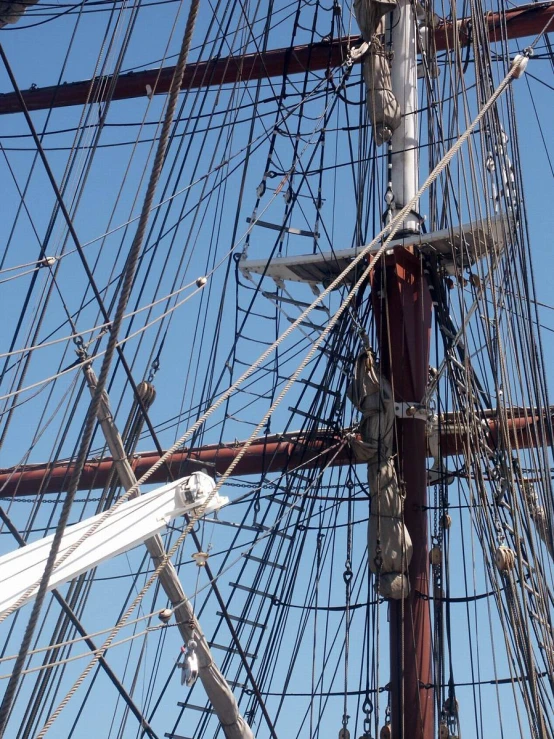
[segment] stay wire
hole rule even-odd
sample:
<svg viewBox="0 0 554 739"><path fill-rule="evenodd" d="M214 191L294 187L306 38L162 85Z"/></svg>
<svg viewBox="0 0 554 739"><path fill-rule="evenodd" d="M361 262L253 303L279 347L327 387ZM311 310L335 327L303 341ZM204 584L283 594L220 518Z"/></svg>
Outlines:
<svg viewBox="0 0 554 739"><path fill-rule="evenodd" d="M519 66L516 62L481 109L476 117L454 145L432 171L414 197L396 216L388 228L378 235L325 291L320 294L289 329L247 370L189 430L174 447L176 448L215 411L236 388L284 339L296 326L325 296L370 250L372 245L388 230L388 236L369 263L366 272L373 269L375 262L385 251L389 242L400 227L403 219L410 211L414 203L445 168L470 135L475 127L507 87ZM185 529L174 545L113 631L105 644L108 646L155 579L193 527L195 522L203 513L206 507L244 455L255 437L284 396L297 379L302 370L310 360L319 345L332 329L365 278L365 273L353 288L344 302L294 373L281 393L258 425L251 437L243 446L206 501L191 518ZM65 698L48 720L37 739L41 739L96 662L95 658L76 682ZM174 450L172 446L150 469L119 501L122 501L131 494L162 465Z"/></svg>
<svg viewBox="0 0 554 739"><path fill-rule="evenodd" d="M192 0L179 58L171 85L165 119L140 219L127 262L124 279L106 351L98 380L98 384L87 414L81 445L68 491L56 530L45 569L22 642L19 654L0 707L0 737L4 734L20 676L46 593L48 582L52 573L81 473L85 463L96 420L96 416L115 350L118 333L133 284L134 275L153 199L164 161L167 143L184 73L193 32L199 8L199 0ZM26 116L30 120L15 79L2 45L0 43L0 55ZM68 225L73 232L75 240L78 241L68 214L64 213L67 217ZM48 173L57 189L49 168ZM62 200L60 206L65 207Z"/></svg>

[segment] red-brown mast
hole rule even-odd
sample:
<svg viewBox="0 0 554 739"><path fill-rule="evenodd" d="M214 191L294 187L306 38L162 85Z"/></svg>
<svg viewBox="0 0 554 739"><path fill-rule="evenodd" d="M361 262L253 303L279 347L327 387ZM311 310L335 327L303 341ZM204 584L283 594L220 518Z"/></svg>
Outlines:
<svg viewBox="0 0 554 739"><path fill-rule="evenodd" d="M326 466L339 466L356 462L349 447L342 438L323 434L309 437L296 433L265 437L254 442L233 471L233 477L277 473L303 465L307 468L322 468ZM0 498L65 492L73 470L72 461L50 462L0 469ZM211 472L223 474L242 448L243 442L238 441L226 444L216 444L181 450L172 455L168 463L173 475L185 475L204 466ZM544 419L531 409L519 409L507 420L510 443L517 448L526 448L547 442L541 431L545 426ZM109 457L87 460L79 486L80 490L101 489L106 485L113 471L113 460ZM443 420L440 441L441 453L445 456L463 454L466 436L461 425L452 417L453 426L450 430L448 417ZM159 454L154 451L134 453L130 463L138 479L159 460ZM496 421L492 418L488 422L489 430L488 445L495 449L498 433ZM150 482L167 482L169 470L163 465L150 477Z"/></svg>
<svg viewBox="0 0 554 739"><path fill-rule="evenodd" d="M427 518L426 430L424 421L412 418L397 420L397 450L399 481L405 492L404 522L412 540L413 553L409 568L410 595L402 600L391 600L389 604L391 678L390 682L392 731L394 739L433 739L434 719L433 691L420 686L433 683L430 614L428 601L418 596L429 592ZM383 372L391 378L396 402L417 403L424 397L428 376L432 306L420 259L405 249L398 251L376 270L373 280L373 303L380 334L379 338Z"/></svg>
<svg viewBox="0 0 554 739"><path fill-rule="evenodd" d="M271 50L265 52L220 58L188 64L183 80L183 90L282 76L284 72L289 75L335 67L346 59L348 47L359 43L361 39L357 37L342 38L326 43ZM146 96L151 91L158 94L167 92L175 70L173 66L123 74L116 79L110 76L40 88L31 88L23 92L24 101L29 111L84 104L89 98L102 103L110 92L110 100L119 100ZM554 14L554 2L523 5L500 13L489 13L486 17L490 42L506 38L518 38L540 33ZM448 22L435 29L435 41L437 52L452 48L456 26ZM15 93L0 94L0 114L15 113L21 110ZM456 24L461 46L467 45L470 41L470 19L462 19Z"/></svg>

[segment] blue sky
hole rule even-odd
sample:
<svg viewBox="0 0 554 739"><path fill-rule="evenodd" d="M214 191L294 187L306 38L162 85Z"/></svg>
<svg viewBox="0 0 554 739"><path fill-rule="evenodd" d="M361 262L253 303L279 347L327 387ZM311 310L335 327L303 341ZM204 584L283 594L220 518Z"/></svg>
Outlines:
<svg viewBox="0 0 554 739"><path fill-rule="evenodd" d="M538 300L553 306L552 279L554 260L552 251L554 180L548 166L538 124L542 124L552 158L554 154L551 123L553 114L552 91L535 80L525 78L514 84L522 169L535 270ZM167 345L172 347L171 352L165 350L157 381L159 393L154 412L156 424L198 400L204 373L209 366L210 332L216 320L216 308L209 310L199 297L186 305L171 324ZM180 285L207 271L211 263L222 257L230 246L230 231L236 209L235 196L240 183L236 175L201 212L200 222L193 222L190 214L176 234L183 244L190 242L190 250L185 252L186 268L179 264L181 253L175 248L161 252L171 261L160 286L156 285L156 274L153 270L146 280L144 297L133 297L143 306L155 294L165 295L171 291L175 274L179 275ZM100 149L90 172L83 202L76 215L75 224L82 244L95 239L111 227L124 223L137 208L133 200L146 160L149 144L139 144L139 154L130 164L126 189L112 212L123 170L129 159L131 146ZM36 28L24 28L29 20L3 33L2 41L21 87L53 85L60 72L75 17L67 16ZM41 166L37 166L27 198L39 239L26 217L20 220L7 263L13 265L31 262L36 256L39 241L46 231L54 200ZM165 41L171 29L175 7L162 5L142 10L122 67L126 70L136 64L153 63L163 56ZM113 595L120 582L125 589L130 586L130 575L142 561L142 551L137 550L98 571L100 578L122 577L120 581L98 580L86 614L89 631L114 623L121 605ZM80 26L62 80L66 82L91 77L103 30L104 14L88 15ZM121 125L106 132L103 141L132 141L139 129L135 124L144 114L148 123L157 122L163 101L157 98L150 105L146 96L141 99L112 104L107 122ZM3 451L2 464L8 466L18 461L29 446L29 436L37 426L37 412L46 398L42 396L18 410L16 426ZM340 189L347 178L341 177L336 184L332 216L326 216L334 244L351 246L352 192ZM132 226L121 239L122 230L107 238L97 267L100 284L107 282L113 269L121 268L133 231ZM79 263L74 253L63 262L59 280L68 305L75 311L81 303L85 282ZM246 230L245 218L251 213L257 186L264 171L267 143L256 154L248 175L239 235ZM25 181L33 153L9 150L19 144L32 150L32 140L3 138L6 154L20 185ZM229 410L239 420L227 419L224 438L245 438L258 414L260 404L239 413L242 397ZM46 139L49 160L57 177L61 179L68 153L52 149L71 145L72 133L50 134ZM25 383L30 384L55 371L60 357L59 345L41 351L41 360L31 364ZM94 704L89 706L75 736L87 737L87 725L94 723L89 736L107 736L111 719L108 709L100 718ZM344 596L341 574L342 563L326 562L325 575L330 584L329 601L338 604ZM183 700L183 692L175 676L168 691L167 704L173 713L155 717L160 735L169 730L168 717L175 718L177 701ZM11 319L18 309L26 276L5 284L3 303L8 306L6 313ZM252 341L241 345L241 361L252 361L264 347L258 343L268 339L261 324L252 324ZM180 645L175 628L166 634L159 682L164 681ZM53 112L47 130L65 130L77 125L81 110L63 109ZM12 214L19 199L4 159L1 165L5 209ZM156 643L150 638L145 647L146 657L136 698L139 705L145 695L148 673L156 658ZM300 691L306 688L312 642L302 648L301 666L294 672L292 686ZM214 524L201 527L204 542L213 544L214 553L221 550L231 538ZM37 441L30 458L35 461L49 458L54 444L54 432L50 429ZM182 570L189 592L202 583L203 575L195 572L189 558L193 548L187 543ZM55 738L67 736L78 706L77 702L65 711L52 733ZM26 133L21 116L9 116L1 120L1 136ZM148 346L139 346L135 340L130 351L136 352L137 375L147 374L150 360ZM363 523L356 531L354 553L362 573L364 565L365 527ZM240 152L244 144L246 125L238 126L229 133L229 151ZM531 61L529 70L552 85L552 70L547 61ZM364 610L353 616L354 650L360 650L363 639ZM543 334L548 381L552 388L553 344L547 329ZM55 326L65 319L61 303L54 297L48 313L48 326ZM123 420L129 407L128 397L119 404L122 381L119 377L114 386L112 400ZM266 253L272 242L268 236L256 233L251 249L253 255ZM338 629L336 643L330 650L333 659L340 663L341 625L338 616L329 626L330 633ZM221 266L211 283L212 305L217 306L225 270ZM128 653L124 648L110 656L110 661L121 675L125 673ZM80 329L98 324L96 309L92 306L84 310L79 320ZM286 23L272 34L270 46L278 47L287 44L289 29ZM212 15L204 5L195 34L195 40L204 36ZM206 632L217 622L213 598L201 617ZM51 413L70 386L71 376L59 383L50 404ZM480 635L483 671L491 667L492 658L486 635ZM341 561L345 547L345 536L339 529L326 540L333 543ZM198 172L209 169L216 146L212 131L212 150L208 149L200 157ZM465 651L468 642L464 615L460 615L454 627ZM327 153L328 161L348 159L349 152L344 143ZM282 730L299 726L294 708L280 718ZM330 705L336 716L336 724L330 731L339 731L343 699L333 698ZM53 248L60 249L64 239L63 227L58 219L52 240ZM234 330L233 316L229 308L222 322L222 332L230 335ZM541 307L541 322L554 330L554 311ZM475 606L474 623L487 623L485 602ZM379 623L383 651L386 631L386 608L380 608ZM468 662L462 657L458 665L457 678L462 683L468 676ZM110 698L113 694L104 677L98 675L99 694ZM306 245L290 238L286 247L297 254L306 249ZM164 444L171 444L179 433L171 428L160 435ZM273 432L290 417L284 408L272 424ZM78 427L75 422L72 437L63 445L63 453L70 455ZM35 523L35 529L47 526L49 512L41 511ZM267 213L277 220L283 206L280 198ZM92 262L100 252L99 244L92 244L85 249ZM354 520L363 519L366 503L355 504ZM242 508L238 506L225 514L230 521L240 519ZM311 559L305 565L301 586L311 580ZM160 602L148 598L143 607L144 614L154 610ZM222 95L218 120L222 120L230 95ZM24 525L28 511L17 510L14 503L12 513ZM39 131L45 120L45 113L35 113L32 118ZM7 239L11 223L9 217L0 226L2 238ZM470 689L460 689L460 703L471 703ZM487 725L492 728L498 723L494 713L485 710ZM299 623L292 619L288 647L293 643ZM483 688L483 699L486 705L493 700L493 688ZM204 336L192 337L200 320L205 321ZM476 590L486 590L483 572L478 572ZM2 347L12 327L9 320L2 328ZM0 92L10 91L4 72L0 76ZM219 426L205 436L207 441L218 441ZM75 516L91 512L91 506L77 505ZM387 667L384 658L378 684L386 681ZM180 179L184 187L194 175L185 170ZM131 719L124 735L131 737L137 733ZM297 364L283 362L282 373L291 372ZM240 540L245 548L250 540L251 532L245 531ZM177 23L182 30L187 9L183 7ZM265 119L256 120L256 131L262 136ZM248 96L237 96L234 105L248 104ZM179 37L178 32L170 45L170 54L176 50ZM321 520L328 526L332 526L333 517L323 514ZM264 89L268 97L280 89L278 85ZM64 359L65 367L74 360L70 349ZM284 163L290 151L284 143L281 150ZM352 716L359 717L354 700L349 707ZM9 537L3 536L2 547L10 549ZM76 668L67 670L66 681L76 674ZM276 707L276 698L268 699L270 711ZM176 733L187 734L185 720ZM470 721L463 736L473 736ZM48 622L51 627L57 614L53 609ZM335 678L328 688L340 686L340 678ZM66 326L55 335L63 337L68 334ZM225 581L232 580L241 560ZM199 184L191 197L192 204L200 189ZM356 681L356 668L352 667L351 681ZM151 448L151 441L142 441L142 447ZM170 185L178 179L177 174L171 174ZM17 643L17 629L9 649ZM261 111L271 113L269 102ZM294 392L285 406L293 405ZM533 93L534 111L529 94L529 87ZM173 211L168 216L168 226L172 224ZM85 399L78 406L84 414ZM337 125L346 122L337 115ZM263 721L260 736L266 736ZM195 694L194 703L203 700ZM133 659L139 647L134 645ZM300 31L298 43L304 39ZM246 305L248 293L242 299ZM363 586L359 598L364 598ZM210 183L217 182L215 174ZM500 659L499 675L503 666ZM32 536L42 535L38 530Z"/></svg>

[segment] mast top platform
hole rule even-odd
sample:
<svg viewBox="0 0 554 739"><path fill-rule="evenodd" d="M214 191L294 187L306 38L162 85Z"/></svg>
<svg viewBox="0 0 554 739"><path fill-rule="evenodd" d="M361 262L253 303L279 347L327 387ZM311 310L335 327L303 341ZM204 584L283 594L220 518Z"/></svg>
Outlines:
<svg viewBox="0 0 554 739"><path fill-rule="evenodd" d="M457 270L471 266L484 257L499 258L509 240L511 229L511 219L505 214L488 219L470 222L456 227L444 229L428 234L414 234L391 241L386 253L400 247L415 246L423 254L439 256L448 274L456 274ZM241 260L239 265L242 272L248 279L253 274L264 275L278 281L291 281L308 283L312 285L328 284L338 277L359 254L364 246L340 250L295 256L277 257L268 263L267 259ZM344 279L343 284L349 284L357 280L356 270L352 270ZM378 251L381 245L378 244L370 250L369 255Z"/></svg>

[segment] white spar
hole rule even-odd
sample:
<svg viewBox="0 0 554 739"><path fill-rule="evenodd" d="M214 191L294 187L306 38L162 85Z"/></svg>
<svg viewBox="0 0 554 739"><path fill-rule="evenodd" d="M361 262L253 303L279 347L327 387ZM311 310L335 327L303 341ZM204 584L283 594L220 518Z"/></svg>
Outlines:
<svg viewBox="0 0 554 739"><path fill-rule="evenodd" d="M162 531L171 520L194 510L204 504L214 490L215 484L212 478L199 471L123 503L58 567L54 569L47 590L52 590L82 573L117 555L130 549ZM54 536L49 536L0 557L0 614L10 608L32 586L42 577ZM102 513L67 527L62 538L58 559L96 522L102 517ZM205 514L216 510L229 503L228 499L216 493L209 502ZM34 598L34 593L23 602L27 602Z"/></svg>

